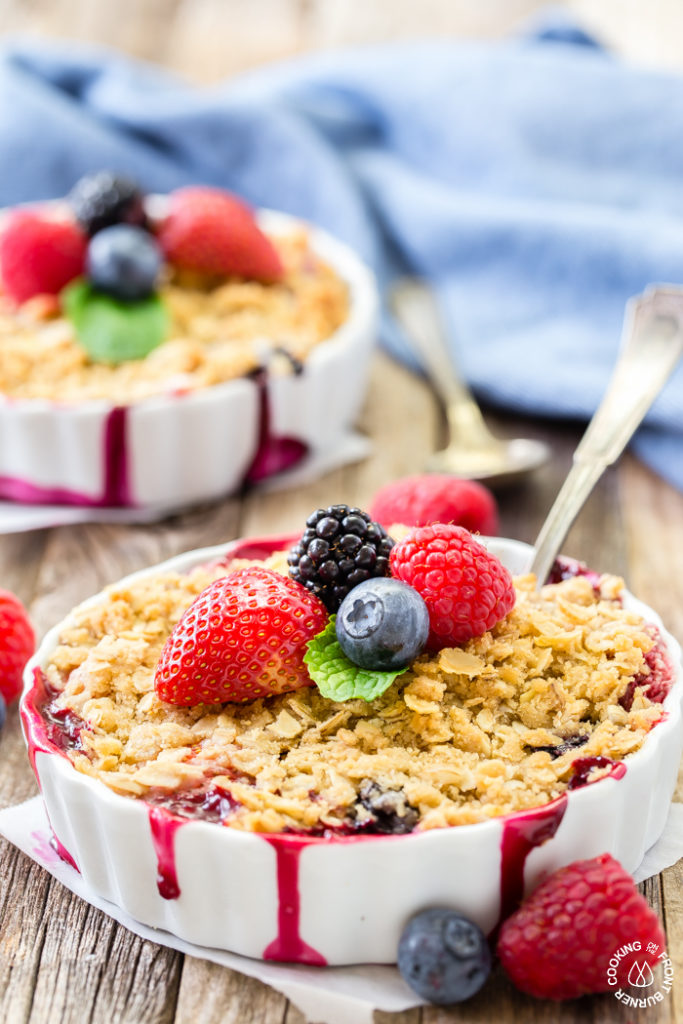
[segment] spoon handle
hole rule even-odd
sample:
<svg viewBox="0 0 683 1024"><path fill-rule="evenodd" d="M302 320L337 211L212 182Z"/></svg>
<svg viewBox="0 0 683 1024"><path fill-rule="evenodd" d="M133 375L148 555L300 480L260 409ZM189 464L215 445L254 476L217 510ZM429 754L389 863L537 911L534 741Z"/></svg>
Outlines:
<svg viewBox="0 0 683 1024"><path fill-rule="evenodd" d="M392 307L414 343L432 386L445 407L452 440L456 440L466 447L490 447L495 442L485 423L480 409L462 376L452 353L448 350L440 315L432 290L417 278L405 278L393 290L391 298Z"/></svg>
<svg viewBox="0 0 683 1024"><path fill-rule="evenodd" d="M604 470L618 458L683 354L683 288L655 286L629 301L626 308L621 351L606 392L574 454L572 467L555 501L536 541L534 555L530 570L536 574L538 587L544 582L575 518Z"/></svg>

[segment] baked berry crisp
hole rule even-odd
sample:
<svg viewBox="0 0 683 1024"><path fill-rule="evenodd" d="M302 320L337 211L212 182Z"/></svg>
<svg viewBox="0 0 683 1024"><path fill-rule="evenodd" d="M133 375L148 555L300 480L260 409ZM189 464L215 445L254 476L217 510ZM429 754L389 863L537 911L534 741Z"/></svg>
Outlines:
<svg viewBox="0 0 683 1024"><path fill-rule="evenodd" d="M537 590L532 575L514 578L514 606L482 633L456 645L430 644L375 698L331 699L294 673L291 691L250 700L242 694L222 703L172 704L160 698L154 683L162 652L197 597L232 572L243 580L257 564L264 580L288 572L286 550L261 561L202 565L184 574L164 570L107 590L101 600L73 613L45 669L48 698L43 710L73 766L118 793L167 807L182 817L203 817L239 830L329 835L359 832L400 833L478 822L545 803L579 784L594 783L639 747L662 715L661 702L671 682L672 671L656 628L622 606L623 581L613 576L568 575ZM392 550L392 569L411 564L409 543L466 545L455 526L417 530ZM334 506L327 517L350 523L346 506ZM422 589L428 609L434 597Z"/></svg>
<svg viewBox="0 0 683 1024"><path fill-rule="evenodd" d="M145 214L144 198L133 182L104 172L82 179L66 202L6 211L0 225L0 394L19 399L49 399L67 403L103 399L126 405L152 396L207 387L246 375L264 366L290 372L346 320L349 308L348 286L314 251L304 227L270 235L261 230L251 210L237 197L218 189L191 187L169 194L164 212L155 217Z"/></svg>

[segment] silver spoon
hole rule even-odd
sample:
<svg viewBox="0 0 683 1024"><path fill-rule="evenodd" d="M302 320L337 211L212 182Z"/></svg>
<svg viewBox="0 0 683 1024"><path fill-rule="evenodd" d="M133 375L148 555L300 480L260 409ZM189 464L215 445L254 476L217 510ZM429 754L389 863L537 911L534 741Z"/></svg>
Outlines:
<svg viewBox="0 0 683 1024"><path fill-rule="evenodd" d="M545 581L569 529L596 483L606 468L616 461L674 369L683 353L683 288L656 284L627 302L620 354L606 392L573 456L573 465L549 513L537 539L530 570L536 574L538 587Z"/></svg>
<svg viewBox="0 0 683 1024"><path fill-rule="evenodd" d="M391 299L393 309L415 344L432 385L445 407L450 437L446 448L435 453L428 462L427 469L432 472L450 473L468 479L484 481L492 485L507 484L542 465L550 456L550 449L544 442L523 438L505 440L495 437L486 425L479 407L463 380L446 343L439 313L431 290L418 279L406 279L394 288Z"/></svg>

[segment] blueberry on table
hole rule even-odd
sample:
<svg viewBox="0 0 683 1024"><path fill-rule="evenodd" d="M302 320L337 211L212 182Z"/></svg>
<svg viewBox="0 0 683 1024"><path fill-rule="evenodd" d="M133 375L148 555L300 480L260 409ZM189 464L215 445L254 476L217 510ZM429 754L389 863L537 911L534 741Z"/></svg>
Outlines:
<svg viewBox="0 0 683 1024"><path fill-rule="evenodd" d="M344 599L339 609L336 620L336 635L343 652L356 665L363 669L390 671L407 667L424 648L429 634L429 615L425 602L417 591L407 584L392 578L382 577L367 580L354 587Z"/></svg>
<svg viewBox="0 0 683 1024"><path fill-rule="evenodd" d="M69 194L68 199L78 222L87 235L92 236L107 227L121 223L143 226L146 221L143 203L143 197L136 183L126 177L107 171L102 171L82 177L75 185Z"/></svg>
<svg viewBox="0 0 683 1024"><path fill-rule="evenodd" d="M491 954L485 937L477 925L449 908L433 908L418 913L407 924L400 939L398 951L398 967L405 981L424 999L439 1005L449 1005L467 1000L479 991L487 979L491 969Z"/></svg>
<svg viewBox="0 0 683 1024"><path fill-rule="evenodd" d="M123 224L107 228L97 233L89 244L87 256L87 273L93 287L121 301L136 301L147 297L154 292L162 263L161 249L155 239L141 228Z"/></svg>
<svg viewBox="0 0 683 1024"><path fill-rule="evenodd" d="M4 698L0 693L0 729L2 729L6 719L6 704Z"/></svg>

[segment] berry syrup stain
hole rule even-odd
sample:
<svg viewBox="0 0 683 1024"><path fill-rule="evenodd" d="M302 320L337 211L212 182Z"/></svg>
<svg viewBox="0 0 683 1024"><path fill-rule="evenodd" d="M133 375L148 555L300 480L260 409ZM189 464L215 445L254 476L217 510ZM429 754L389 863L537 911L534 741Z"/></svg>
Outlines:
<svg viewBox="0 0 683 1024"><path fill-rule="evenodd" d="M75 505L89 507L135 507L131 488L127 438L127 407L114 407L109 412L104 423L102 460L104 471L102 493L98 496L68 488L44 486L18 477L0 475L0 498L30 504ZM258 483L269 476L290 468L300 461L309 451L308 445L295 438L274 436L271 427L271 406L268 385L268 373L265 368L255 372L254 381L258 390L259 412L258 446L250 467L245 476L245 484ZM302 371L302 364L289 355L293 373L298 376Z"/></svg>
<svg viewBox="0 0 683 1024"><path fill-rule="evenodd" d="M499 925L517 909L524 896L524 877L526 861L531 851L553 837L556 833L563 819L567 805L567 795L563 794L548 804L515 814L504 820L501 841L500 907Z"/></svg>
<svg viewBox="0 0 683 1024"><path fill-rule="evenodd" d="M494 938L501 923L517 909L524 896L526 861L532 850L555 836L564 817L569 795L564 793L548 804L514 814L503 820L503 832L501 840L500 914L498 924L492 933ZM575 790L591 783L589 777L592 769L611 767L609 773L596 781L609 777L620 779L626 774L626 765L601 756L576 758L572 765L573 774L567 790Z"/></svg>
<svg viewBox="0 0 683 1024"><path fill-rule="evenodd" d="M564 556L558 556L552 566L546 582L549 584L555 584L576 577L586 577L591 584L595 593L598 594L600 587L600 574L592 570L583 563L575 559Z"/></svg>
<svg viewBox="0 0 683 1024"><path fill-rule="evenodd" d="M148 812L152 841L157 859L157 885L159 893L164 899L171 900L179 898L181 894L177 876L175 857L175 833L185 823L183 819L177 818L161 807L149 806Z"/></svg>
<svg viewBox="0 0 683 1024"><path fill-rule="evenodd" d="M599 778L611 777L617 779L622 778L626 771L626 766L621 762L615 762L609 758L600 755L578 758L572 764L572 776L568 784L568 790L574 790L590 784L589 775L596 768L610 768L609 774Z"/></svg>
<svg viewBox="0 0 683 1024"><path fill-rule="evenodd" d="M245 484L255 484L274 474L287 470L300 461L308 452L308 446L298 439L286 437L278 437L273 434L271 423L271 405L268 384L268 370L260 369L252 376L258 390L259 404L259 430L257 451L245 476Z"/></svg>
<svg viewBox="0 0 683 1024"><path fill-rule="evenodd" d="M187 793L182 799L158 797L158 807L146 800L152 840L157 860L157 884L160 895L165 899L172 900L180 897L181 891L178 880L175 852L175 839L178 829L192 819L221 822L235 807L227 794L218 790L208 792ZM299 862L302 849L321 839L294 835L265 835L261 837L275 849L278 894L277 937L267 946L262 955L265 960L305 963L310 965L326 966L325 958L302 940L299 932L300 922ZM184 817L177 817L173 811L177 809Z"/></svg>
<svg viewBox="0 0 683 1024"><path fill-rule="evenodd" d="M278 933L276 938L267 946L262 955L264 960L304 963L315 966L326 966L326 960L321 954L303 941L299 932L300 918L299 866L301 852L312 842L300 836L288 835L263 835L264 840L272 846L276 855L278 895Z"/></svg>
<svg viewBox="0 0 683 1024"><path fill-rule="evenodd" d="M89 507L120 507L134 504L130 491L127 449L127 408L115 406L109 413L104 424L103 444L104 481L102 495L98 497L66 488L41 486L16 477L0 476L0 498L30 504L46 504L77 505Z"/></svg>
<svg viewBox="0 0 683 1024"><path fill-rule="evenodd" d="M56 753L65 757L68 750L81 749L80 733L86 723L76 715L65 709L52 710L51 706L56 695L49 685L47 679L40 668L35 668L33 688L27 698L21 702L20 713L27 743L29 759L37 782L40 789L40 779L36 764L36 755L42 753L52 755ZM78 864L56 835L48 817L48 822L52 835L50 844L62 860L79 872Z"/></svg>
<svg viewBox="0 0 683 1024"><path fill-rule="evenodd" d="M212 790L200 789L168 794L162 791L149 793L145 798L150 826L152 841L157 858L157 883L159 894L165 899L176 899L181 895L175 860L175 836L178 828L190 820L199 820L221 823L237 806L228 793L215 786Z"/></svg>

